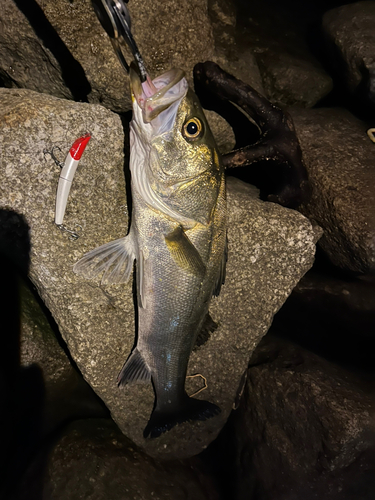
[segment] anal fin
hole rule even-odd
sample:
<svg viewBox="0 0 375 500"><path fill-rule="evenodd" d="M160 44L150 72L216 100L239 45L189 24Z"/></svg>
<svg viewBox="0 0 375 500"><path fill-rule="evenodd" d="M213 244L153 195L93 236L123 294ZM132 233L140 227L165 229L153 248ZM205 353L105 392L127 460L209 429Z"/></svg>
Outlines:
<svg viewBox="0 0 375 500"><path fill-rule="evenodd" d="M166 245L173 259L180 268L193 275L201 278L205 275L206 267L198 251L183 230L182 226L178 226L177 228L165 236Z"/></svg>
<svg viewBox="0 0 375 500"><path fill-rule="evenodd" d="M118 376L117 381L118 386L121 387L138 381L143 382L148 382L151 378L151 374L149 368L143 358L139 350L135 348L124 365Z"/></svg>

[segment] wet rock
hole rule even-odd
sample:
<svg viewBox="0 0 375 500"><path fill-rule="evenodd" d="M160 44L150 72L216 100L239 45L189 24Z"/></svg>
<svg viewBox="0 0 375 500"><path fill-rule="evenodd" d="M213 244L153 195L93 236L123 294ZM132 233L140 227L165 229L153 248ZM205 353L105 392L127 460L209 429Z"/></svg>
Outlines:
<svg viewBox="0 0 375 500"><path fill-rule="evenodd" d="M319 244L335 266L357 273L372 273L375 269L375 248L374 244L375 232L374 175L374 145L367 136L365 124L343 109L329 109L304 110L298 109L290 110L301 146L313 191L311 200L307 205L301 208L301 212L318 223L325 230Z"/></svg>
<svg viewBox="0 0 375 500"><path fill-rule="evenodd" d="M375 5L373 1L361 1L341 6L328 11L323 17L323 28L327 41L327 55L330 59L330 63L332 70L337 72L341 82L345 80L346 88L365 104L370 104L375 108L375 34L373 29L375 21Z"/></svg>
<svg viewBox="0 0 375 500"><path fill-rule="evenodd" d="M251 49L256 59L261 74L266 95L271 101L280 106L298 105L304 107L312 107L332 90L333 85L331 77L324 70L318 61L311 53L305 40L306 36L303 27L303 14L297 21L294 19L296 7L293 3L292 9L286 5L275 2L271 5L263 2L251 2L251 4L243 4L238 14L239 23L236 40L238 45Z"/></svg>
<svg viewBox="0 0 375 500"><path fill-rule="evenodd" d="M155 440L145 440L142 433L153 407L154 396L151 385L134 385L121 391L117 388L116 377L134 345L134 310L132 284L102 287L98 281L90 282L76 276L72 271L73 264L87 251L101 244L125 235L127 231L125 184L123 174L123 134L119 117L101 107L65 101L23 90L0 89L3 156L1 171L2 181L0 203L24 213L31 228L32 251L30 277L56 321L72 355L84 377L105 403L122 431L150 455L166 458L183 458L199 453L215 438L227 419L236 398L239 383L254 348L268 329L274 316L301 277L312 266L316 240L320 235L300 213L258 200L256 191L236 180L228 182L229 222L228 226L229 254L226 283L219 297L212 302L211 313L219 327L205 344L194 351L190 359L188 375L201 374L207 379L208 388L197 396L219 404L222 410L220 415L205 422L184 423ZM88 129L92 132L92 138L85 152L72 187L64 222L69 228L78 222L83 228L82 236L74 243L53 224L54 201L59 171L53 162L44 158L42 151L52 143L67 151L75 138ZM190 395L195 391L195 379L187 379L187 390Z"/></svg>
<svg viewBox="0 0 375 500"><path fill-rule="evenodd" d="M131 108L128 77L118 61L109 38L99 23L89 0L70 2L63 0L44 0L15 3L11 0L4 0L2 7L0 38L2 49L0 60L0 74L5 86L26 88L60 97L99 103L115 111L125 111ZM180 67L187 72L188 78L192 79L192 69L197 62L210 59L214 51L212 32L205 0L196 0L186 3L170 0L161 4L150 1L133 0L128 7L132 17L134 35L150 72L153 77L175 66ZM170 34L178 30L178 36Z"/></svg>
<svg viewBox="0 0 375 500"><path fill-rule="evenodd" d="M50 456L46 478L44 493L51 500L76 500L80 499L95 500L107 498L114 500L139 500L148 499L163 500L169 498L180 500L190 499L205 500L217 500L219 496L213 480L205 474L199 459L183 463L179 461L158 463L137 449L134 444L121 433L111 420L92 419L77 421L70 425L54 449Z"/></svg>
<svg viewBox="0 0 375 500"><path fill-rule="evenodd" d="M343 500L370 499L375 485L373 470L375 459L374 390L368 388L352 374L292 344L267 336L258 347L250 363L244 392L240 407L233 415L231 423L235 428L237 449L237 460L233 467L237 473L238 500L253 498L290 500L319 498Z"/></svg>

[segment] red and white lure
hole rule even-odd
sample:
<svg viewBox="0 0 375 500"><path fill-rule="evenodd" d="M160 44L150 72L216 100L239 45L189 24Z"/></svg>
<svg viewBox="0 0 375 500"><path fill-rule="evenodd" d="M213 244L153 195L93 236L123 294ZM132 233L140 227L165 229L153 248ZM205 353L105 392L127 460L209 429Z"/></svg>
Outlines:
<svg viewBox="0 0 375 500"><path fill-rule="evenodd" d="M70 149L63 165L59 179L57 191L55 213L55 224L59 226L62 225L68 198L73 179L77 168L83 153L91 137L90 133L85 135L77 139L73 144Z"/></svg>

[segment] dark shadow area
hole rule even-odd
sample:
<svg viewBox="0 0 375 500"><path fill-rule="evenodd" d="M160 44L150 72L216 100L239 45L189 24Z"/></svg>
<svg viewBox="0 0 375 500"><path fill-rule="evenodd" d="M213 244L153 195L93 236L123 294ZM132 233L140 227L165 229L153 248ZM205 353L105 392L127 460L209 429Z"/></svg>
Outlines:
<svg viewBox="0 0 375 500"><path fill-rule="evenodd" d="M64 81L76 101L88 102L88 95L91 91L91 86L87 79L84 71L80 63L75 59L48 20L41 8L35 0L14 0L16 5L29 21L31 26L38 37L42 41L44 46L49 49L59 63Z"/></svg>
<svg viewBox="0 0 375 500"><path fill-rule="evenodd" d="M43 498L44 477L48 454L61 435L66 426L75 419L94 417L109 418L109 411L87 383L83 379L69 353L53 318L42 302L28 278L30 244L29 227L24 217L11 210L0 209L0 270L2 279L0 289L0 312L3 323L0 371L0 391L1 403L0 422L1 426L0 453L0 500L38 500ZM44 383L42 371L38 365L22 366L20 357L21 319L20 288L30 286L60 345L70 360L73 367L69 377L54 385L52 390Z"/></svg>
<svg viewBox="0 0 375 500"><path fill-rule="evenodd" d="M308 46L311 51L319 61L324 69L331 77L333 81L333 90L324 98L315 105L314 108L327 107L340 107L348 109L351 113L368 124L368 126L372 125L375 112L375 103L371 106L369 99L370 95L370 76L366 68L362 68L363 78L361 82L354 93L351 93L347 87L344 76L346 73L346 65L339 50L335 44L327 38L322 27L322 20L320 19L310 25L307 34L307 40ZM341 5L345 5L344 1Z"/></svg>
<svg viewBox="0 0 375 500"><path fill-rule="evenodd" d="M357 276L339 269L332 264L321 249L317 246L317 254L314 266L302 279L275 317L271 329L272 334L289 340L347 369L357 373L370 381L375 380L375 278Z"/></svg>
<svg viewBox="0 0 375 500"><path fill-rule="evenodd" d="M207 469L208 474L216 480L217 490L220 494L220 500L238 499L238 491L239 487L238 480L238 451L235 428L233 425L233 411L227 422L215 440L209 445L207 449L198 455ZM247 498L251 499L253 498L251 490Z"/></svg>
<svg viewBox="0 0 375 500"><path fill-rule="evenodd" d="M29 253L30 249L29 228L24 217L11 210L0 210L0 261L1 273L0 300L1 316L3 323L0 369L1 425L0 458L0 499L11 500L20 498L18 489L21 479L26 473L29 463L35 455L42 432L41 426L44 398L44 386L42 373L36 365L25 368L20 366L20 322L19 279L27 274L29 266ZM39 487L34 492L30 491L29 499L39 498Z"/></svg>

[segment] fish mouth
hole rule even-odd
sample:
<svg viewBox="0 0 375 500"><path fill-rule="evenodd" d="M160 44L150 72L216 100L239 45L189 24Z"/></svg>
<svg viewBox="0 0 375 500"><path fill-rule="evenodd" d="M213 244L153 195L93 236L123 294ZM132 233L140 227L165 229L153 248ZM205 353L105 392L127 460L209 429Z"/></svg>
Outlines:
<svg viewBox="0 0 375 500"><path fill-rule="evenodd" d="M132 66L130 69L130 80L132 92L139 107L141 108L144 122L149 123L157 117L160 113L168 108L174 103L184 97L187 91L187 84L184 71L178 68L174 68L159 76L152 81L148 74L146 81L142 83L138 74Z"/></svg>

